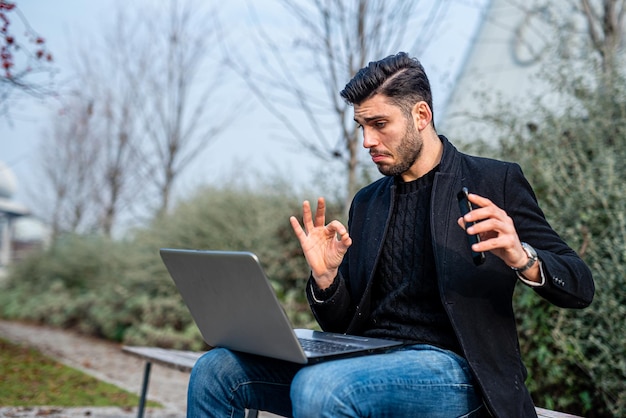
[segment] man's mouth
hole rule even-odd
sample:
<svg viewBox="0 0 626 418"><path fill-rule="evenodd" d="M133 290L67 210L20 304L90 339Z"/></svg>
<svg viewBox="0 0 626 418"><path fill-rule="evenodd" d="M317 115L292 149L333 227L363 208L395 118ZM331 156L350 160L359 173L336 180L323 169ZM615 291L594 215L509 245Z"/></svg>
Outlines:
<svg viewBox="0 0 626 418"><path fill-rule="evenodd" d="M370 155L373 162L377 164L381 162L385 159L390 157L388 154L384 153L370 152Z"/></svg>

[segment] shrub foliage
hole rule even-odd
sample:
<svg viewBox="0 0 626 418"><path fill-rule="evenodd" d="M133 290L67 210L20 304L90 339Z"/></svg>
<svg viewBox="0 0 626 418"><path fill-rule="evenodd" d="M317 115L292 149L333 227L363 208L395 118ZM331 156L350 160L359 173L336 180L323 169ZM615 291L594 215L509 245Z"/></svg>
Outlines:
<svg viewBox="0 0 626 418"><path fill-rule="evenodd" d="M199 349L205 346L181 298L158 255L160 247L225 250L249 250L257 254L281 301L295 326L312 326L313 320L304 297L304 284L307 279L308 269L288 220L289 216L301 213L300 200L285 187L263 187L258 190L239 186L219 188L205 188L177 206L171 214L155 220L147 227L133 231L130 238L118 242L101 236L66 235L44 252L34 255L14 266L0 293L0 314L6 318L17 318L79 330L85 333L131 344L143 344L185 349Z"/></svg>
<svg viewBox="0 0 626 418"><path fill-rule="evenodd" d="M596 295L591 307L581 311L556 309L528 289L520 288L515 300L523 355L529 370L529 386L537 404L594 417L607 416L626 416L626 347L623 330L626 324L626 219L626 139L626 95L624 80L611 79L610 83L571 78L571 71L557 85L562 94L562 104L558 106L543 106L538 98L533 104L531 112L503 106L503 112L492 119L501 134L495 148L495 156L519 162L536 191L539 202L556 231L583 257L592 270L596 285Z"/></svg>

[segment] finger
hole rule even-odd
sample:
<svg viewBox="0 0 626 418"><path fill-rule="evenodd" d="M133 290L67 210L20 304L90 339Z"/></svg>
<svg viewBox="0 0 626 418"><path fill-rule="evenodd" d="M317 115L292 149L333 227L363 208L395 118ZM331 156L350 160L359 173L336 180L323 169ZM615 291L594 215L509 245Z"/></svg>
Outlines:
<svg viewBox="0 0 626 418"><path fill-rule="evenodd" d="M464 217L465 222L474 221L484 218L486 213L488 213L488 210L482 210L495 206L490 200L474 193L470 193L468 196L468 200L472 203L473 207L472 211L468 212ZM479 218L480 215L483 218Z"/></svg>
<svg viewBox="0 0 626 418"><path fill-rule="evenodd" d="M467 225L466 223L466 232L471 235L479 234L491 231L496 231L497 233L500 229L499 226L499 222L491 218L487 218L479 222L477 222Z"/></svg>
<svg viewBox="0 0 626 418"><path fill-rule="evenodd" d="M352 244L352 240L346 227L337 220L332 220L326 228L334 234L336 239L338 243L338 248L341 253L345 253Z"/></svg>
<svg viewBox="0 0 626 418"><path fill-rule="evenodd" d="M347 229L342 223L337 220L334 220L327 225L328 230L335 234L338 238L340 240L345 237L349 237L349 235Z"/></svg>
<svg viewBox="0 0 626 418"><path fill-rule="evenodd" d="M469 195L475 197L472 202L474 206L473 210L466 214L462 219L466 222L475 222L484 221L485 219L496 218L502 220L507 216L505 211L504 211L488 199L481 197L477 195Z"/></svg>
<svg viewBox="0 0 626 418"><path fill-rule="evenodd" d="M505 237L498 235L493 235L493 236L483 239L478 243L473 245L472 248L476 251L481 252L479 251L488 252L486 251L502 250L506 249L509 245L509 240Z"/></svg>
<svg viewBox="0 0 626 418"><path fill-rule="evenodd" d="M304 230L295 216L291 216L289 219L293 230L298 240L302 243L303 240L306 239L306 234Z"/></svg>
<svg viewBox="0 0 626 418"><path fill-rule="evenodd" d="M469 201L474 204L480 207L484 207L493 204L493 202L487 198L477 194L473 193L469 193L468 198Z"/></svg>
<svg viewBox="0 0 626 418"><path fill-rule="evenodd" d="M315 221L314 225L317 226L324 226L325 224L325 200L323 197L319 197L317 203L317 205L315 217Z"/></svg>
<svg viewBox="0 0 626 418"><path fill-rule="evenodd" d="M340 236L340 241L343 246L344 244L345 249L346 249L352 245L352 240L348 232L345 233Z"/></svg>
<svg viewBox="0 0 626 418"><path fill-rule="evenodd" d="M312 213L310 203L307 199L303 203L303 224L304 228L307 232L313 230L314 226L312 218Z"/></svg>

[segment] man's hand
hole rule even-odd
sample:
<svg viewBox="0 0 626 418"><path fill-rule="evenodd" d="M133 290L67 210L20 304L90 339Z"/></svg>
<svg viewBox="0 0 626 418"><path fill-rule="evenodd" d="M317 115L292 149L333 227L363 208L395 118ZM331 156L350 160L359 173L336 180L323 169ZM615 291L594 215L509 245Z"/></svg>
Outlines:
<svg viewBox="0 0 626 418"><path fill-rule="evenodd" d="M303 204L303 227L294 216L290 217L290 222L303 250L306 259L312 271L313 278L321 289L325 289L331 285L337 275L339 266L352 242L347 230L339 221L334 220L325 226L325 203L324 198L320 197L317 203L315 218L313 219L310 203L306 200Z"/></svg>
<svg viewBox="0 0 626 418"><path fill-rule="evenodd" d="M458 224L465 229L465 222L477 222L467 229L467 233L472 235L479 234L481 242L473 245L472 249L477 252L485 252L489 251L500 258L510 267L523 267L528 261L528 255L524 250L512 220L507 213L488 199L475 194L470 193L468 198L475 208L464 216L458 219ZM524 277L530 281L541 282L539 263L524 272Z"/></svg>

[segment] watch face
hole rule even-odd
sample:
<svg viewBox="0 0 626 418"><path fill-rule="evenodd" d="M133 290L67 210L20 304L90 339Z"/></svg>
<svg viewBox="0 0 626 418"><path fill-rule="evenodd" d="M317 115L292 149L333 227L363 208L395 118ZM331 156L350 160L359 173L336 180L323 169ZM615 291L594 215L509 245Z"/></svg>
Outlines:
<svg viewBox="0 0 626 418"><path fill-rule="evenodd" d="M521 244L529 259L526 265L520 268L510 267L515 271L516 271L520 273L525 271L532 267L538 259L537 254L533 247L528 244L524 242L521 243Z"/></svg>
<svg viewBox="0 0 626 418"><path fill-rule="evenodd" d="M522 246L523 248L531 259L535 259L537 256L536 250L533 247L526 243L522 243Z"/></svg>

